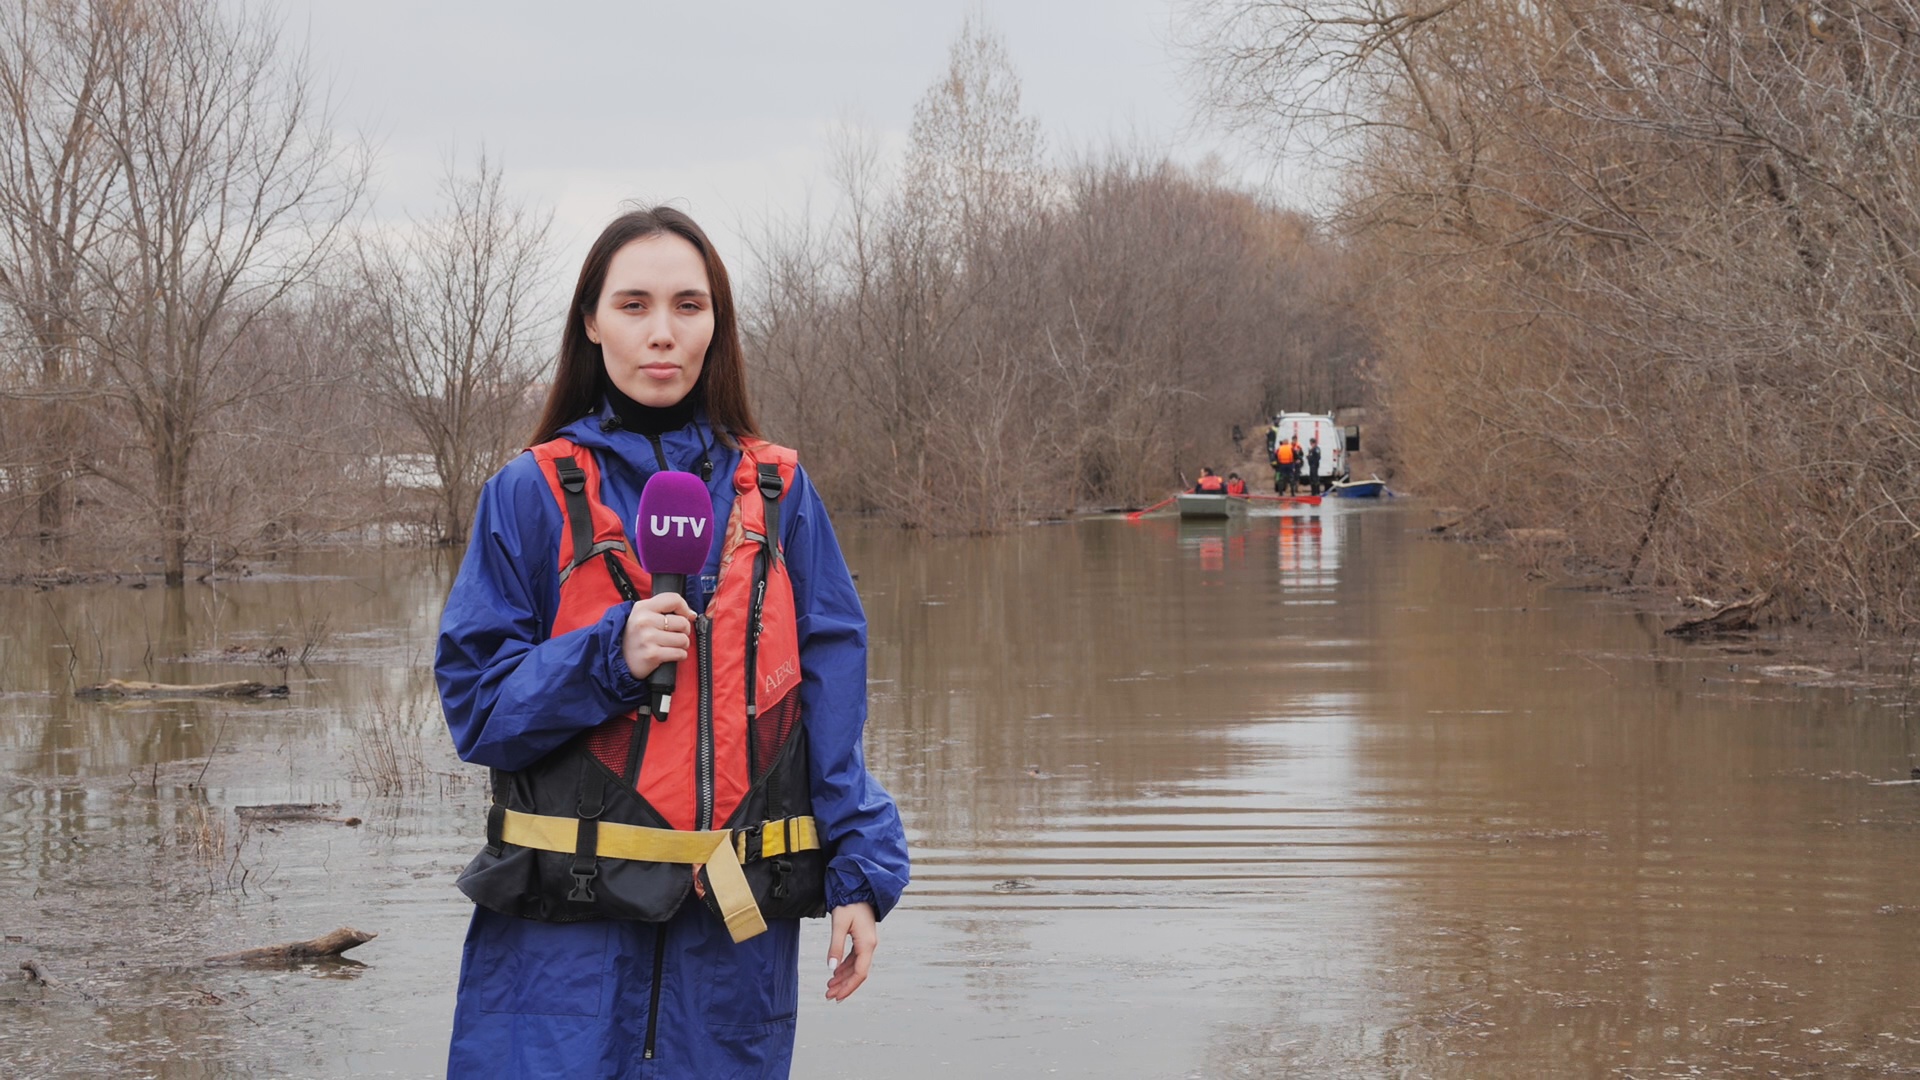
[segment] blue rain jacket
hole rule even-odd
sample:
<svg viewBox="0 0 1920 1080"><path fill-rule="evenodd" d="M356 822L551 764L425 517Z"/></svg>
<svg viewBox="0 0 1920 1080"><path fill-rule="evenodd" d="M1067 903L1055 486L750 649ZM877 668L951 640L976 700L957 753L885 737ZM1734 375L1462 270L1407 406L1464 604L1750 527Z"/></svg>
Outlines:
<svg viewBox="0 0 1920 1080"><path fill-rule="evenodd" d="M449 1062L452 1077L785 1077L790 1067L798 989L798 921L769 919L769 931L737 945L704 906L689 902L666 924L613 921L551 924L475 909L464 948ZM558 605L557 555L563 516L530 453L520 455L491 479L481 494L466 556L445 607L436 657L437 679L453 741L463 760L505 770L524 768L586 728L639 705L646 686L626 668L619 643L630 604L615 605L600 622L550 640L546 634ZM892 799L866 770L861 743L866 711L865 616L824 508L801 470L782 501L780 529L795 594L813 811L831 858L826 877L828 909L866 900L884 917L909 881L904 830ZM649 437L624 430L601 431L605 411L564 428L561 434L595 451L602 471L601 499L630 524L657 459ZM710 452L714 521L728 520L739 453L716 440L703 417L659 439L669 469L693 472ZM700 611L718 573L720 543L715 543L702 579L688 582L687 601Z"/></svg>

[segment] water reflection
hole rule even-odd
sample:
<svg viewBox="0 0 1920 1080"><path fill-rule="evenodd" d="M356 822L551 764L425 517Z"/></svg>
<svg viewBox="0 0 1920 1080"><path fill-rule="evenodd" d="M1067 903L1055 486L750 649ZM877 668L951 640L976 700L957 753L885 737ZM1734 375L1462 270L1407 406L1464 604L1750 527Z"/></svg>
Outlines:
<svg viewBox="0 0 1920 1080"><path fill-rule="evenodd" d="M1278 520L1276 534L1277 565L1283 579L1303 588L1330 587L1336 582L1339 568L1343 518L1335 513L1315 513L1285 515Z"/></svg>
<svg viewBox="0 0 1920 1080"><path fill-rule="evenodd" d="M1412 560L1407 600L1380 629L1399 661L1381 675L1387 699L1363 746L1370 770L1408 811L1398 829L1447 853L1447 862L1405 876L1398 901L1419 915L1379 936L1383 957L1412 995L1398 1050L1423 1070L1466 1061L1477 1071L1508 1073L1553 1056L1642 1076L1696 1069L1713 1074L1783 1071L1823 1073L1915 1062L1914 962L1920 955L1906 911L1917 895L1909 873L1920 817L1909 789L1871 787L1867 776L1906 768L1906 735L1888 713L1901 694L1806 690L1759 682L1722 655L1671 647L1634 617L1602 617L1585 598L1517 589L1500 595L1429 560Z"/></svg>
<svg viewBox="0 0 1920 1080"><path fill-rule="evenodd" d="M967 972L964 992L920 975L885 1007L825 1015L813 1064L874 1061L847 1074L884 1076L944 1047L968 1069L1149 1076L1445 1075L1762 1070L1779 1060L1874 1068L1915 1059L1911 928L1920 900L1907 872L1920 819L1906 789L1869 789L1858 772L1904 761L1910 735L1885 721L1885 703L1776 686L1730 701L1712 679L1726 659L1666 641L1653 623L1588 595L1545 591L1457 546L1419 542L1395 512L1329 507L1229 520L1035 531L1000 543L861 550L866 561L907 560L898 590L863 578L875 618L874 735L920 845L908 942ZM1817 1023L1801 1009L1755 1007L1767 986L1797 1001L1832 1000ZM918 1022L876 1048L868 1022L903 1011ZM1015 593L966 602L968 588L1018 580ZM1859 837L1835 846L1826 837L1846 821ZM1848 993L1833 992L1844 971L1865 973Z"/></svg>
<svg viewBox="0 0 1920 1080"><path fill-rule="evenodd" d="M1462 546L1422 542L1400 511L1329 504L1209 523L1095 520L986 538L930 541L847 522L842 532L872 620L870 762L900 799L916 849L915 886L886 925L877 981L849 1004L803 1003L797 1075L1283 1076L1888 1072L1920 1062L1916 985L1920 795L1866 779L1903 773L1916 739L1898 693L1807 689L1753 679L1744 659L1665 641L1656 625L1598 597L1540 589ZM0 646L0 925L8 950L46 963L60 989L0 983L0 1074L438 1074L466 908L450 883L477 841L484 790L448 753L424 664L446 579L444 562L405 556L312 558L289 574L177 591L98 588L0 594L11 637ZM345 926L379 931L353 971L183 971L199 957ZM288 680L285 702L81 702L72 688L107 678ZM366 824L241 828L235 804L336 801ZM373 738L392 739L423 766L400 795L378 796L355 761ZM824 954L821 928L808 926L806 955Z"/></svg>
<svg viewBox="0 0 1920 1080"><path fill-rule="evenodd" d="M340 1035L360 1024L366 1000L333 999L312 984L341 978L341 965L272 974L225 969L182 976L180 968L208 955L364 922L393 933L379 944L384 959L401 967L372 1000L401 991L424 1002L397 1011L414 1025L438 1013L456 961L459 909L444 886L463 855L465 818L476 811L437 728L412 741L443 778L405 811L381 812L349 775L372 708L383 700L411 700L414 715L427 715L432 693L420 664L446 579L436 559L411 556L310 559L299 575L277 574L180 590L88 588L0 594L0 610L14 631L0 663L0 917L9 955L33 956L55 980L46 988L10 981L0 992L8 1017L0 1074L199 1075L339 1073L354 1055L373 1051L381 1037ZM247 679L291 684L287 701L80 701L73 689L112 678L178 683ZM363 831L322 824L245 826L231 807L261 802L331 802L345 798L377 825ZM441 1052L430 1036L380 1050L412 1076L431 1074ZM399 872L394 847L427 853ZM437 913L422 924L401 913L416 908Z"/></svg>

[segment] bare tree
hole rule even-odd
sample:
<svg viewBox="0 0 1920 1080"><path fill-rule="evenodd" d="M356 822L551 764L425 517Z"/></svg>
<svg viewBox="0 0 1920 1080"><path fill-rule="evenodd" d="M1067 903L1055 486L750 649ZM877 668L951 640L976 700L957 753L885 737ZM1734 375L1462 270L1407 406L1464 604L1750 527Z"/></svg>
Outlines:
<svg viewBox="0 0 1920 1080"><path fill-rule="evenodd" d="M25 405L9 415L6 463L36 507L38 540L56 551L64 535L66 487L83 443L75 399L85 394L84 381L74 377L81 362L71 315L81 264L100 237L102 204L118 175L118 163L94 126L92 111L103 86L106 44L96 26L96 6L79 2L21 2L0 7L0 116L7 134L0 142L0 306L20 332L21 348L6 350L6 358L24 364L6 394Z"/></svg>
<svg viewBox="0 0 1920 1080"><path fill-rule="evenodd" d="M1022 112L1020 81L1002 39L970 14L950 49L948 67L917 103L909 133L909 146L901 194L904 206L911 207L918 241L935 255L962 262L970 247L986 242L1021 218L1037 211L1044 173L1043 146L1038 120Z"/></svg>
<svg viewBox="0 0 1920 1080"><path fill-rule="evenodd" d="M116 169L87 248L68 248L78 274L69 317L90 360L93 379L101 394L126 410L143 441L145 479L105 464L95 471L147 504L158 527L165 582L179 586L195 528L189 512L189 490L201 444L230 408L273 389L276 372L236 364L236 344L287 294L314 278L361 195L365 170L334 138L303 66L284 57L275 26L211 0L92 3L85 47L99 50L99 88L80 115Z"/></svg>
<svg viewBox="0 0 1920 1080"><path fill-rule="evenodd" d="M510 200L504 189L501 169L481 152L471 173L462 175L450 159L441 187L443 203L436 215L414 220L402 235L362 241L359 263L367 315L361 340L365 369L380 397L419 439L439 482L445 541L463 545L481 485L514 450L527 427L533 381L540 367L550 318L546 312L551 258L550 219Z"/></svg>

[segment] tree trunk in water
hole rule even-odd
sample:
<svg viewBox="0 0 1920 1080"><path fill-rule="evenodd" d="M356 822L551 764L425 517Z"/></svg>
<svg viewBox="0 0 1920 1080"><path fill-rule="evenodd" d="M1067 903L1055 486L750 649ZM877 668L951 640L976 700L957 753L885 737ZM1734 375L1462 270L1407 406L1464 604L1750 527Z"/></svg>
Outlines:
<svg viewBox="0 0 1920 1080"><path fill-rule="evenodd" d="M186 508L187 448L167 444L159 449L157 475L163 550L163 578L165 587L175 588L184 586L184 566L188 543Z"/></svg>
<svg viewBox="0 0 1920 1080"><path fill-rule="evenodd" d="M64 485L71 472L71 453L67 448L73 435L73 425L68 422L69 408L63 401L49 402L41 415L52 422L45 433L46 445L60 448L58 459L44 466L37 485L38 538L43 552L56 555L62 546L64 526ZM40 379L42 388L51 391L59 390L64 380L61 358L65 345L64 340L42 346Z"/></svg>
<svg viewBox="0 0 1920 1080"><path fill-rule="evenodd" d="M64 513L62 488L65 477L64 461L47 465L38 483L39 493L37 499L38 539L44 553L55 554L60 550L64 520Z"/></svg>
<svg viewBox="0 0 1920 1080"><path fill-rule="evenodd" d="M457 480L444 483L444 500L447 517L443 534L449 547L462 549L466 546L468 526L472 519L475 499L464 481Z"/></svg>
<svg viewBox="0 0 1920 1080"><path fill-rule="evenodd" d="M163 585L168 588L184 587L184 559L186 544L184 536L170 535L166 538L163 565Z"/></svg>

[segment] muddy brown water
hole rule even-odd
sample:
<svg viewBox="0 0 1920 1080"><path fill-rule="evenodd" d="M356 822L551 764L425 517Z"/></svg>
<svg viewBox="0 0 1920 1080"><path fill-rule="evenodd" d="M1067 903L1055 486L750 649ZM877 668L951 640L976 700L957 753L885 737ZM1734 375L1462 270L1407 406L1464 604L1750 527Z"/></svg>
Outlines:
<svg viewBox="0 0 1920 1080"><path fill-rule="evenodd" d="M974 540L922 541L852 524L843 533L873 624L869 760L899 798L915 848L915 884L885 925L875 979L850 1003L823 1002L825 935L809 924L796 1076L1060 1076L1067 1077L1912 1075L1920 1066L1920 785L1895 785L1916 761L1920 693L1807 677L1791 660L1666 641L1656 622L1604 597L1535 585L1472 548L1421 540L1406 509L1333 506L1209 525L1094 519ZM0 594L0 1075L431 1076L441 1071L466 907L451 882L480 837L483 784L448 751L426 666L448 566L429 554L309 557L278 571L171 592L103 586ZM171 682L283 677L285 701L76 701L71 688L114 677ZM194 966L214 953L315 935L343 924L381 934L346 962L257 970ZM241 824L233 806L334 801L365 824ZM31 957L54 981L32 986L15 967Z"/></svg>

